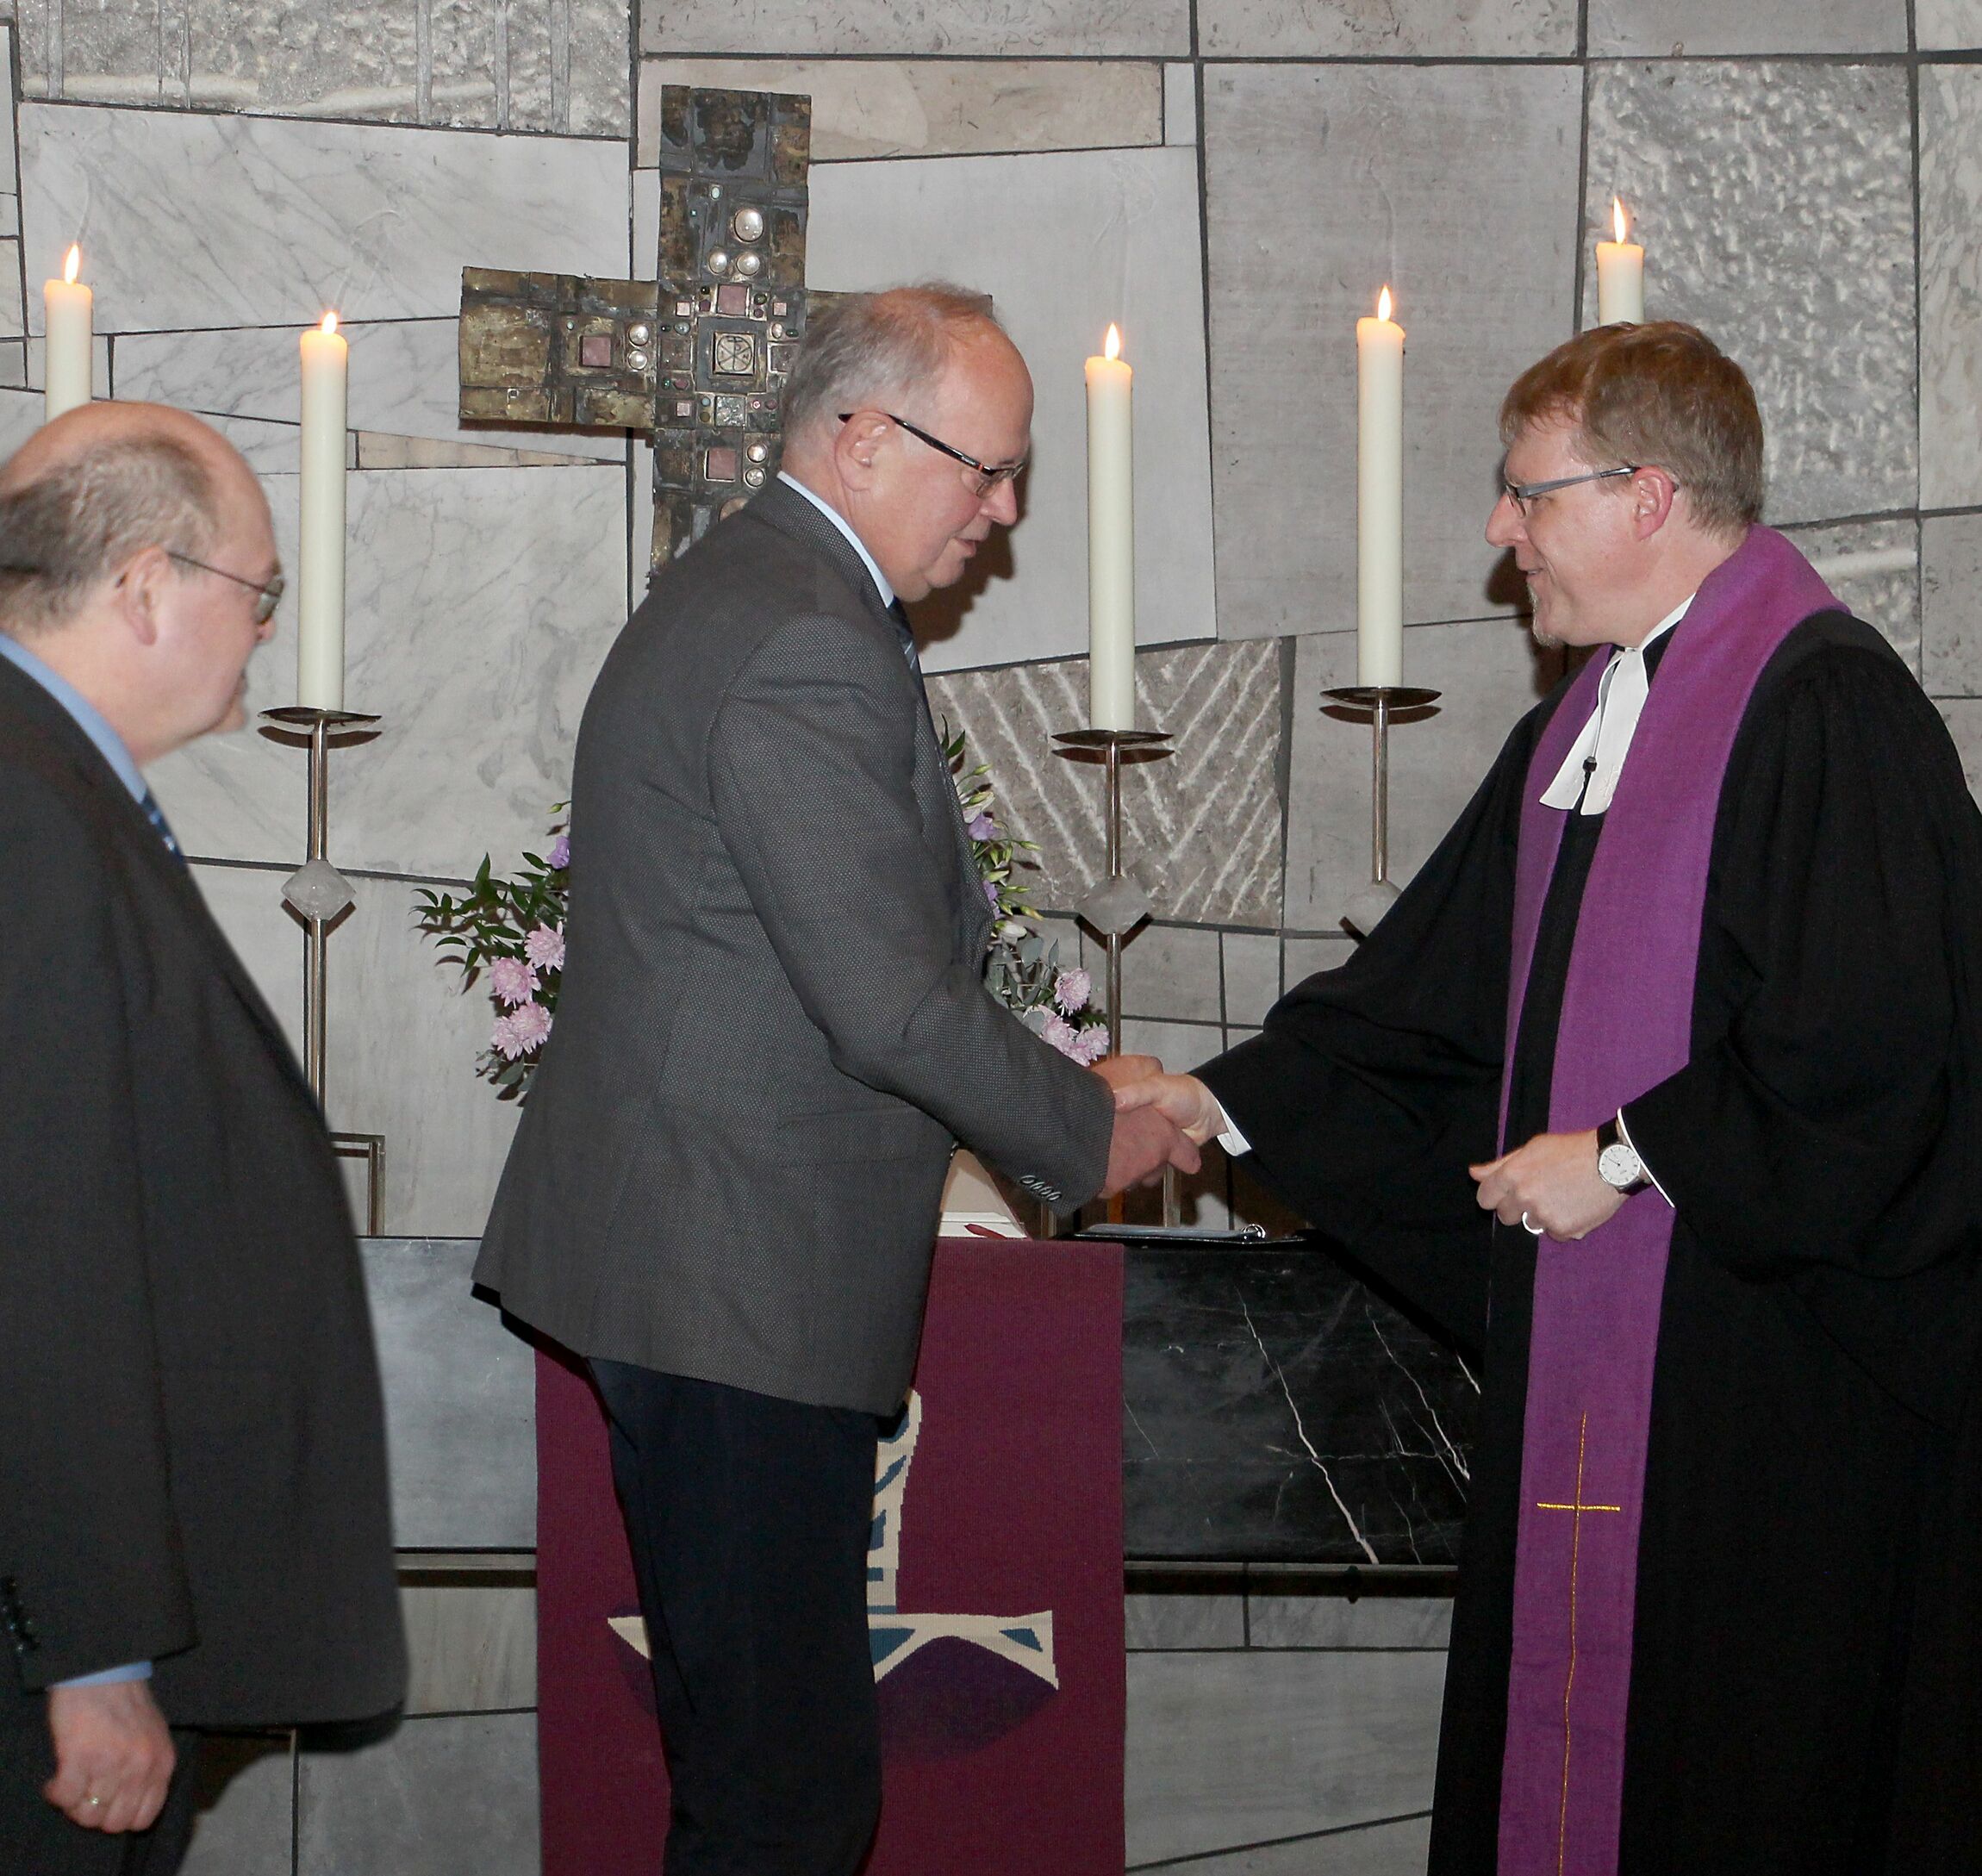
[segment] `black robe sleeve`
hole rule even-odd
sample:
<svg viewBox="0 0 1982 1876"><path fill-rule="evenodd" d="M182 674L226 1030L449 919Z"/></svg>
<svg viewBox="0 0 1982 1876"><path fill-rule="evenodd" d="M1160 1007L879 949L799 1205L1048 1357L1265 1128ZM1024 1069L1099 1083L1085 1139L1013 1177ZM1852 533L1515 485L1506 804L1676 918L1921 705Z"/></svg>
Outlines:
<svg viewBox="0 0 1982 1876"><path fill-rule="evenodd" d="M1560 689L1518 725L1472 801L1373 934L1341 968L1314 975L1288 993L1268 1015L1262 1033L1197 1071L1250 1144L1248 1169L1371 1272L1471 1350L1484 1343L1491 1229L1466 1168L1494 1153L1505 1037L1515 859L1523 788L1536 738L1560 696Z"/></svg>

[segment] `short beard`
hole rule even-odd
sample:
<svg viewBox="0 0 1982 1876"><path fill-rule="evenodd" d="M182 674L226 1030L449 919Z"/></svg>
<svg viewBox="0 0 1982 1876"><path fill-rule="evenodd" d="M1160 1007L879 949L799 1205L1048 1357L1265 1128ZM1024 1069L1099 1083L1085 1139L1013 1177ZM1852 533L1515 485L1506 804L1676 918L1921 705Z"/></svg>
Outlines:
<svg viewBox="0 0 1982 1876"><path fill-rule="evenodd" d="M1565 644L1564 640L1548 633L1541 626L1536 618L1530 617L1530 628L1532 638L1540 647L1549 651L1562 649Z"/></svg>

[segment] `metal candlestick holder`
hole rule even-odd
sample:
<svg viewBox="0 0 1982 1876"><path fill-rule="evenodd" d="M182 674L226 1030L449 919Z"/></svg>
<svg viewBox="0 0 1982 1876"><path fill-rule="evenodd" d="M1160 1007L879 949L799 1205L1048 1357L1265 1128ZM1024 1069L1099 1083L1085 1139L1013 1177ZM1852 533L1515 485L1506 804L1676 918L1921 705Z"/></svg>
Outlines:
<svg viewBox="0 0 1982 1876"><path fill-rule="evenodd" d="M284 882L283 897L304 926L303 1063L306 1081L321 1111L325 1109L327 1000L327 944L328 932L356 900L349 883L327 858L329 755L332 749L369 740L377 734L378 715L297 705L263 711L263 720L287 732L277 740L307 738L308 762L307 857L304 864ZM368 1220L371 1235L380 1234L383 1143L381 1135L332 1132L330 1137L340 1156L365 1158L367 1169Z"/></svg>
<svg viewBox="0 0 1982 1876"><path fill-rule="evenodd" d="M1323 695L1353 710L1369 713L1372 727L1372 877L1369 884L1354 894L1345 912L1345 920L1359 936L1367 938L1399 896L1399 890L1387 876L1389 730L1395 713L1414 713L1433 705L1442 694L1436 690L1412 687L1356 685L1327 689Z"/></svg>
<svg viewBox="0 0 1982 1876"><path fill-rule="evenodd" d="M1152 906L1145 892L1124 866L1122 857L1122 770L1126 764L1168 758L1173 752L1166 732L1089 728L1056 733L1053 739L1070 758L1106 763L1106 878L1076 908L1081 917L1103 937L1106 947L1106 1017L1111 1055L1121 1053L1121 954L1125 936L1150 914ZM1175 1168L1165 1168L1162 1192L1163 1223L1175 1225L1181 1219L1181 1187ZM1124 1208L1119 1194L1108 1201L1110 1223L1120 1223Z"/></svg>

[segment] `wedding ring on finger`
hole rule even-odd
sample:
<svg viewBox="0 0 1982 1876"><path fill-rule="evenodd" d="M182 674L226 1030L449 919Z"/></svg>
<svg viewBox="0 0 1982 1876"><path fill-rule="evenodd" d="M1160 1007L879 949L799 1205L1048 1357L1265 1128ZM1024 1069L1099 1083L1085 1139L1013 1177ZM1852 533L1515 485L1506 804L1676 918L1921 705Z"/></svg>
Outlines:
<svg viewBox="0 0 1982 1876"><path fill-rule="evenodd" d="M1524 1210L1521 1217L1521 1225L1530 1234L1538 1237L1543 1235L1543 1227L1534 1224Z"/></svg>
<svg viewBox="0 0 1982 1876"><path fill-rule="evenodd" d="M93 1808L99 1808L103 1804L104 1801L100 1796L90 1795L86 1797L84 1802L87 1806Z"/></svg>

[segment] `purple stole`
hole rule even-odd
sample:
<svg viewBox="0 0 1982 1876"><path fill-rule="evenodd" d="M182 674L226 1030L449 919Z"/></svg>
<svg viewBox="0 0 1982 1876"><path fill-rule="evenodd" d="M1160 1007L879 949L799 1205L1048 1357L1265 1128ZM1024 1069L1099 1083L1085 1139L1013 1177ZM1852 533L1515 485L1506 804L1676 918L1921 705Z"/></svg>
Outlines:
<svg viewBox="0 0 1982 1876"><path fill-rule="evenodd" d="M1655 1363L1673 1212L1656 1190L1645 1190L1580 1243L1537 1240L1499 1839L1499 1876L1613 1876L1617 1869L1639 1534ZM1586 886L1566 983L1550 1092L1549 1131L1587 1130L1686 1064L1709 859L1726 763L1755 686L1770 657L1795 625L1836 603L1810 564L1779 534L1758 526L1703 584L1664 657L1633 740ZM1539 801L1592 712L1605 658L1592 658L1544 730L1530 763L1520 826L1507 1036L1509 1081L1540 918L1567 815Z"/></svg>

